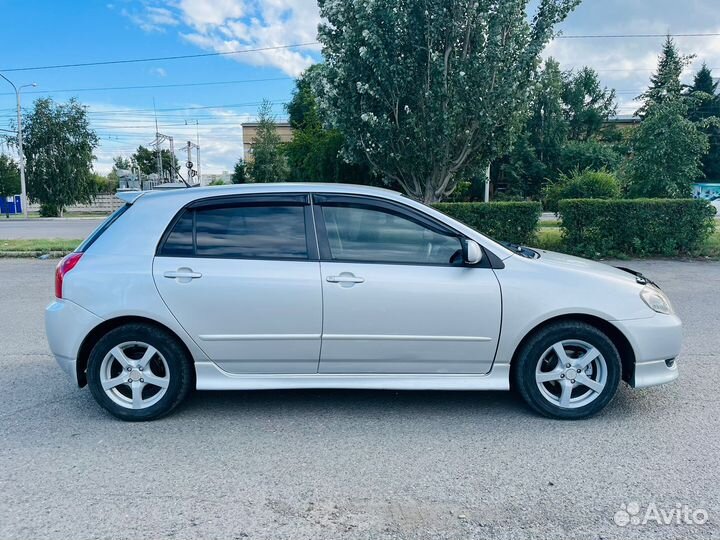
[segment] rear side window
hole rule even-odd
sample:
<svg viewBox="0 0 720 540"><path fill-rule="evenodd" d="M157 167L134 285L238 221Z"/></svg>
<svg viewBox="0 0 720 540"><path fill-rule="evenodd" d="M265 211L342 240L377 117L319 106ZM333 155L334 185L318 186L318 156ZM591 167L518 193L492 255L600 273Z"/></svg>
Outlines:
<svg viewBox="0 0 720 540"><path fill-rule="evenodd" d="M264 204L248 204L190 209L186 210L173 227L160 251L161 256L184 257L285 259L298 260L308 259L308 253L305 222L305 209L304 205Z"/></svg>
<svg viewBox="0 0 720 540"><path fill-rule="evenodd" d="M116 221L129 209L131 205L125 204L117 209L82 242L75 251L77 253L85 253L92 244Z"/></svg>

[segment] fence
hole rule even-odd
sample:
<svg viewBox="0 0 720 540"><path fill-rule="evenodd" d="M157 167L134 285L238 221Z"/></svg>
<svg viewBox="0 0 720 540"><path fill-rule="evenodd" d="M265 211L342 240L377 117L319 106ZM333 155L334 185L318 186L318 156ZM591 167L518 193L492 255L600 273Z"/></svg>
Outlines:
<svg viewBox="0 0 720 540"><path fill-rule="evenodd" d="M76 205L70 206L65 209L65 212L76 213L105 213L109 214L124 204L124 203L113 194L101 194L96 197L92 204L86 205ZM30 212L39 212L40 204L30 204L28 207Z"/></svg>

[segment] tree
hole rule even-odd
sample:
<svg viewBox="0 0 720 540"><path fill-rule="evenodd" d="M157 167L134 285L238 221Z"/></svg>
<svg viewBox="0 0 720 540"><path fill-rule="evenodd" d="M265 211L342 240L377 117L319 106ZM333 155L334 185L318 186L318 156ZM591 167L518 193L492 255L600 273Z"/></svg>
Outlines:
<svg viewBox="0 0 720 540"><path fill-rule="evenodd" d="M700 128L709 138L709 151L703 159L702 167L705 178L716 180L720 180L720 96L717 95L718 83L714 81L712 71L704 64L695 76L693 84L690 88L688 94L690 101L689 120L698 123Z"/></svg>
<svg viewBox="0 0 720 540"><path fill-rule="evenodd" d="M124 170L130 170L132 167L132 160L123 156L114 156L113 159L113 171Z"/></svg>
<svg viewBox="0 0 720 540"><path fill-rule="evenodd" d="M137 150L132 156L131 160L136 163L141 172L145 175L159 173L158 166L157 154L156 150L148 148L140 145ZM166 149L160 149L163 174L164 177L173 177L172 171L178 169L178 161L176 156Z"/></svg>
<svg viewBox="0 0 720 540"><path fill-rule="evenodd" d="M323 124L311 81L318 77L320 73L318 65L313 65L297 79L292 99L286 107L291 125L294 131L292 140L284 146L289 168L288 178L292 181L305 181L358 183L372 185L383 184L373 176L366 162L358 164L348 162L344 151L345 139L337 129L328 129Z"/></svg>
<svg viewBox="0 0 720 540"><path fill-rule="evenodd" d="M256 182L278 182L287 179L288 170L286 159L283 153L281 140L277 131L275 119L272 113L271 103L265 99L259 110L258 117L258 128L251 149L253 158L248 167L251 178Z"/></svg>
<svg viewBox="0 0 720 540"><path fill-rule="evenodd" d="M239 159L234 166L233 174L231 176L231 184L242 184L246 183L250 181L249 176L247 171L247 167L246 163L243 159Z"/></svg>
<svg viewBox="0 0 720 540"><path fill-rule="evenodd" d="M31 201L40 203L43 215L62 215L65 207L79 203L90 203L96 194L92 166L94 149L98 146L98 139L94 131L90 129L85 108L74 99L64 104L56 104L51 98L42 98L35 101L33 110L25 115L23 127L24 148L26 163L28 195Z"/></svg>
<svg viewBox="0 0 720 540"><path fill-rule="evenodd" d="M493 160L509 150L519 128L522 110L537 69L539 55L553 35L553 28L578 4L580 0L541 0L534 17L529 21L526 11L528 1L498 2L471 0L430 0L423 2L404 0L318 0L323 21L319 29L325 60L318 83L314 85L323 111L332 125L340 130L352 155L366 158L383 179L397 181L409 195L425 202L437 201L451 194L460 179L472 177Z"/></svg>
<svg viewBox="0 0 720 540"><path fill-rule="evenodd" d="M8 197L19 194L21 190L20 178L18 165L11 158L4 154L0 154L0 197Z"/></svg>
<svg viewBox="0 0 720 540"><path fill-rule="evenodd" d="M624 168L624 175L628 189L628 194L632 197L654 197L681 198L691 196L693 182L702 176L702 158L708 149L708 137L700 132L695 124L686 118L688 106L681 100L677 98L653 105L648 111L648 115L634 134L632 141L632 153Z"/></svg>
<svg viewBox="0 0 720 540"><path fill-rule="evenodd" d="M569 71L563 75L564 88L562 98L569 130L568 137L573 140L586 141L598 133L609 117L615 115L617 108L615 91L601 87L599 77L596 71L588 67L584 67L576 73Z"/></svg>
<svg viewBox="0 0 720 540"><path fill-rule="evenodd" d="M635 114L644 119L649 113L650 108L654 105L662 104L668 101L673 101L681 97L683 89L681 78L682 71L693 59L694 55L681 55L678 50L673 39L668 35L659 58L657 72L652 75L649 89L637 98L643 101L643 105Z"/></svg>

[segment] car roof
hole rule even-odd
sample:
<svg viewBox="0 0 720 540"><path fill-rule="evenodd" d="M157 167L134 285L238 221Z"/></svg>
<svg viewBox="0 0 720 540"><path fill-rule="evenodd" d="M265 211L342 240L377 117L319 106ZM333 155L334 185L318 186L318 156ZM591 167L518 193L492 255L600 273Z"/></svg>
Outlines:
<svg viewBox="0 0 720 540"><path fill-rule="evenodd" d="M119 192L116 196L131 204L139 198L148 199L162 198L166 200L176 198L184 200L191 200L210 197L259 193L283 193L287 192L334 193L383 196L387 198L408 200L405 196L398 192L382 188L350 184L328 183L306 183L295 182L291 183L255 183L218 186L198 187L168 190L155 190L144 192Z"/></svg>

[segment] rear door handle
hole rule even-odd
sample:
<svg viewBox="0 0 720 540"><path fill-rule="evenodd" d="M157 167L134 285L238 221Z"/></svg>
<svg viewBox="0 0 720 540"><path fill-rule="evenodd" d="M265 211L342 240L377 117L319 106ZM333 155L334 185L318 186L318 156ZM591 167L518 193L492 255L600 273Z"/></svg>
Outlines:
<svg viewBox="0 0 720 540"><path fill-rule="evenodd" d="M174 279L187 280L198 279L202 277L202 273L194 272L190 269L179 269L176 271L168 271L163 274L164 278Z"/></svg>
<svg viewBox="0 0 720 540"><path fill-rule="evenodd" d="M364 283L365 279L361 277L358 277L350 273L343 273L336 276L329 276L325 279L330 283L351 284L357 284Z"/></svg>

